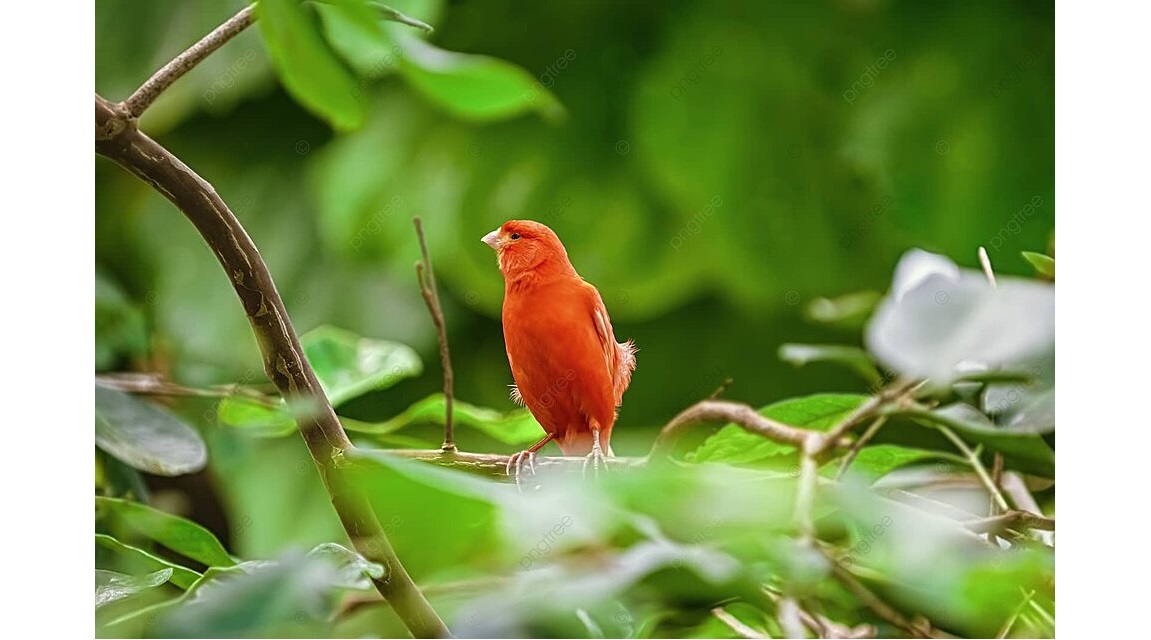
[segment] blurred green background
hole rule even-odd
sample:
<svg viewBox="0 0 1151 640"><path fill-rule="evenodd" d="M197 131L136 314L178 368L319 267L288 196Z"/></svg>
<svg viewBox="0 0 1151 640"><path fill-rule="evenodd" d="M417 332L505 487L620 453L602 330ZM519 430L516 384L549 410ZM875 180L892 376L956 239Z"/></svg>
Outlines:
<svg viewBox="0 0 1151 640"><path fill-rule="evenodd" d="M755 405L814 391L865 391L857 378L830 367L793 368L775 356L781 342L859 342L859 329L822 327L804 318L805 303L815 297L886 288L897 257L909 247L923 247L974 267L979 245L985 245L998 272L1030 274L1020 250L1046 251L1054 228L1054 8L1052 2L777 2L425 1L390 3L437 28L429 39L443 49L496 56L524 67L564 105L564 116L469 120L446 110L392 73L362 85L370 107L364 127L339 134L296 103L279 85L256 27L229 43L165 94L140 125L213 184L247 228L267 261L299 333L325 323L414 346L425 360L425 374L344 406L342 416L383 421L441 387L434 330L417 288L413 264L419 254L410 218L423 216L449 328L459 399L483 406L510 410L508 370L499 321L502 282L492 253L478 238L511 217L542 220L558 231L580 273L601 290L620 338L633 338L639 347L637 372L623 405L613 445L620 456L645 453L658 426L732 377L726 396ZM97 371L159 371L186 385L265 382L255 342L227 279L190 224L161 196L105 159L96 159ZM153 488L232 541L240 554L269 554L290 542L321 542L338 530L327 504L312 473L278 477L277 471L307 458L299 439L254 440L214 427L210 402L179 407L206 430L213 460L212 477L153 481ZM241 1L96 1L96 92L122 100L154 70L243 6ZM467 429L459 435L465 450L507 452L512 448ZM294 514L262 505L270 483L299 508ZM439 445L438 427L412 431L407 444Z"/></svg>

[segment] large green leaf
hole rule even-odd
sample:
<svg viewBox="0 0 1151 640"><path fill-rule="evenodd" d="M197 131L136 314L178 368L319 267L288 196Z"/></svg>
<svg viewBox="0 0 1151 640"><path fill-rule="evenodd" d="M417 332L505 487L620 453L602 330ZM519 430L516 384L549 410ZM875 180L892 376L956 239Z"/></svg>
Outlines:
<svg viewBox="0 0 1151 640"><path fill-rule="evenodd" d="M351 399L370 391L388 388L404 379L418 375L422 372L422 363L417 353L406 345L390 341L364 338L349 331L326 325L317 328L301 336L301 343L308 358L333 406L338 406Z"/></svg>
<svg viewBox="0 0 1151 640"><path fill-rule="evenodd" d="M95 384L96 445L134 468L158 475L173 476L196 472L204 468L207 461L207 450L198 432L171 413L155 405L138 400L123 392Z"/></svg>
<svg viewBox="0 0 1151 640"><path fill-rule="evenodd" d="M172 575L172 569L163 569L143 576L135 576L97 569L95 573L95 607L98 609L103 606L128 598L141 592L158 586L168 581Z"/></svg>
<svg viewBox="0 0 1151 640"><path fill-rule="evenodd" d="M146 505L130 501L96 496L95 501L97 511L129 528L137 533L186 557L208 566L231 566L236 564L215 536L205 528L187 519L160 511Z"/></svg>
<svg viewBox="0 0 1151 640"><path fill-rule="evenodd" d="M172 571L170 582L175 585L185 589L191 586L202 574L155 555L137 547L126 544L109 535L97 533L95 537L96 543L121 557L124 562L131 566L139 566L144 569L153 571L168 569Z"/></svg>
<svg viewBox="0 0 1151 640"><path fill-rule="evenodd" d="M793 426L821 430L829 428L844 418L867 400L867 396L851 394L818 394L781 401L765 407L759 410L760 415ZM695 462L720 462L732 464L754 464L772 457L796 453L795 447L775 442L747 432L737 425L731 424L724 427L702 443L692 455Z"/></svg>
<svg viewBox="0 0 1151 640"><path fill-rule="evenodd" d="M421 463L394 458L382 452L359 450L353 455L352 479L366 490L392 544L405 566L418 582L441 572L486 561L499 554L496 495L516 491L508 485Z"/></svg>
<svg viewBox="0 0 1151 640"><path fill-rule="evenodd" d="M367 102L357 98L358 81L330 49L320 33L317 23L308 13L307 5L296 0L262 0L257 4L258 24L278 74L287 90L304 106L339 129L354 129L362 123L367 111Z"/></svg>
<svg viewBox="0 0 1151 640"><path fill-rule="evenodd" d="M556 118L563 114L562 106L549 90L524 69L505 61L488 56L456 53L443 50L397 30L392 30L392 34L403 53L400 68L405 78L426 97L459 117L477 120L493 120L505 118L534 110L550 118Z"/></svg>
<svg viewBox="0 0 1151 640"><path fill-rule="evenodd" d="M544 436L543 429L526 409L516 410L506 413L454 400L453 406L454 425L474 428L499 441L512 445L532 444ZM344 425L348 430L366 433L383 434L394 432L411 426L428 424L443 425L445 418L445 400L443 394L437 393L415 403L402 413L384 422L378 423L367 423L344 419Z"/></svg>

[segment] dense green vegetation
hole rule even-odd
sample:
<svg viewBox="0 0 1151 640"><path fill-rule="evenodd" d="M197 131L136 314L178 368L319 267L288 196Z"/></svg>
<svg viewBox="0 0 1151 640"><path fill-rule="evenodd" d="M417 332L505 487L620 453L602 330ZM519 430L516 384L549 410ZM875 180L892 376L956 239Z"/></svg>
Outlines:
<svg viewBox="0 0 1151 640"><path fill-rule="evenodd" d="M213 184L260 248L323 388L358 450L342 461L349 480L365 491L399 559L456 636L737 637L739 633L833 635L845 626L884 637L926 634L1052 636L1054 625L1054 21L1050 3L537 3L405 1L391 3L411 24L390 20L373 3L261 0L257 22L164 92L139 125ZM354 552L296 427L313 407L283 402L267 382L259 350L228 276L173 204L110 161L96 160L96 621L98 636L404 636L410 625L375 597L371 582L390 571ZM420 252L410 219L422 215L443 301L455 369L457 442L465 452L509 454L540 437L539 425L506 397L510 380L498 318L503 283L481 236L509 217L538 219L557 230L581 274L600 288L621 338L633 338L641 349L612 446L633 462L590 477L577 466L546 465L519 490L503 476L389 456L384 450L438 448L444 411L435 334L412 267ZM243 2L97 1L96 92L122 100L160 66L243 7ZM692 427L644 461L663 425L731 378L722 398L748 403L777 424L848 437L814 453L722 421ZM979 246L987 250L997 283L978 270Z"/></svg>

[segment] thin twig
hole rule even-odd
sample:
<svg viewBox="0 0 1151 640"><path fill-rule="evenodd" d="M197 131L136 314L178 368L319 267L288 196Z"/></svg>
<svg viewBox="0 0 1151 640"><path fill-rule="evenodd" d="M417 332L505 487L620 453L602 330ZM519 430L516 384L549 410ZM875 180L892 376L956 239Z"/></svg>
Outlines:
<svg viewBox="0 0 1151 640"><path fill-rule="evenodd" d="M967 446L950 428L937 424L936 428L964 454L994 500L1002 511L1008 511L1010 507L1003 495L988 473L978 455Z"/></svg>
<svg viewBox="0 0 1151 640"><path fill-rule="evenodd" d="M205 389L189 387L168 380L157 374L145 373L116 373L95 376L96 384L135 395L145 395L169 397L208 397L217 398L240 396L272 408L278 404L278 398L266 394L253 387L236 384L221 385Z"/></svg>
<svg viewBox="0 0 1151 640"><path fill-rule="evenodd" d="M439 299L432 266L421 219L416 216L413 220L423 259L415 265L421 293L432 316L438 338L440 358L443 371L443 381L445 404L444 438L442 446L443 451L457 451L454 440L453 421L454 381L445 322Z"/></svg>
<svg viewBox="0 0 1151 640"><path fill-rule="evenodd" d="M714 400L721 398L722 396L731 385L733 382L733 378L728 377L709 395L707 399Z"/></svg>
<svg viewBox="0 0 1151 640"><path fill-rule="evenodd" d="M995 638L1000 639L1006 638L1011 629L1022 612L1028 605L1036 593L1033 589L1025 594L1024 598L1009 617Z"/></svg>
<svg viewBox="0 0 1151 640"><path fill-rule="evenodd" d="M236 14L161 68L132 94L123 104L131 118L139 118L158 97L177 80L190 71L212 53L250 26L255 21L254 4L242 9Z"/></svg>
<svg viewBox="0 0 1151 640"><path fill-rule="evenodd" d="M977 533L998 533L1013 529L1035 529L1045 531L1055 531L1055 520L1050 518L1024 511L1016 510L1011 510L996 516L974 520L970 520L963 523L965 527Z"/></svg>
<svg viewBox="0 0 1151 640"><path fill-rule="evenodd" d="M825 453L837 446L848 431L863 422L878 414L888 405L895 405L914 394L924 385L925 381L910 381L901 379L881 391L853 411L836 425L827 431L826 435L821 445L815 452L817 456Z"/></svg>
<svg viewBox="0 0 1151 640"><path fill-rule="evenodd" d="M887 421L887 416L881 416L876 419L854 443L842 461L835 478L838 482L844 476L847 470L863 448Z"/></svg>
<svg viewBox="0 0 1151 640"><path fill-rule="evenodd" d="M866 606L880 617L913 637L922 638L934 637L933 630L929 629L926 632L880 598L863 584L837 561L825 548L821 551L830 562L833 575L847 590L851 592Z"/></svg>
<svg viewBox="0 0 1151 640"><path fill-rule="evenodd" d="M710 610L714 616L730 628L741 637L752 640L769 638L770 637L745 624L733 615L728 612L722 607L716 607Z"/></svg>
<svg viewBox="0 0 1151 640"><path fill-rule="evenodd" d="M810 544L814 539L814 524L812 515L818 476L818 468L815 456L815 451L822 441L821 434L812 433L801 447L801 455L797 493L794 510L794 519L804 544Z"/></svg>
<svg viewBox="0 0 1151 640"><path fill-rule="evenodd" d="M415 585L393 549L362 487L347 481L340 465L352 446L304 353L265 261L242 225L213 187L168 150L131 125L125 109L95 95L96 150L148 184L172 202L191 221L220 262L242 304L262 354L265 373L287 401L306 401L314 410L297 416L297 423L342 524L356 550L370 560L388 568L385 576L372 582L415 637L445 637L451 632Z"/></svg>
<svg viewBox="0 0 1151 640"><path fill-rule="evenodd" d="M650 455L653 459L665 457L670 454L679 438L696 425L707 423L733 423L750 432L780 443L801 446L812 432L775 421L760 415L751 407L745 404L719 400L704 400L686 409L670 421L659 433L653 445Z"/></svg>

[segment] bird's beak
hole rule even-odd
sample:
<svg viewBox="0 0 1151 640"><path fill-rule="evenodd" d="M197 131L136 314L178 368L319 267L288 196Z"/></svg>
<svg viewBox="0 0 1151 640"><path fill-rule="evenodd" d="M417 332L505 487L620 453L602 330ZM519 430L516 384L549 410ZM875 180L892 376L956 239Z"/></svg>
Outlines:
<svg viewBox="0 0 1151 640"><path fill-rule="evenodd" d="M499 236L501 230L497 228L497 229L487 234L481 238L481 241L490 246L494 250L498 250L501 243Z"/></svg>

